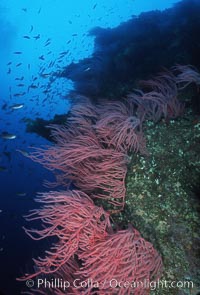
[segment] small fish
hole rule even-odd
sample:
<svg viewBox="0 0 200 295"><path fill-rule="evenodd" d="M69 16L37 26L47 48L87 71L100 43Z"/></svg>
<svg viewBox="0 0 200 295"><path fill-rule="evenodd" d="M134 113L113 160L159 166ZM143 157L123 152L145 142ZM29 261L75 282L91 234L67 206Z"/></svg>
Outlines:
<svg viewBox="0 0 200 295"><path fill-rule="evenodd" d="M43 73L39 75L44 78L48 78L51 74L46 73Z"/></svg>
<svg viewBox="0 0 200 295"><path fill-rule="evenodd" d="M48 67L52 67L55 63L55 61L51 61L49 65L48 66Z"/></svg>
<svg viewBox="0 0 200 295"><path fill-rule="evenodd" d="M27 193L23 192L19 192L15 194L18 195L16 196L22 197L26 196Z"/></svg>
<svg viewBox="0 0 200 295"><path fill-rule="evenodd" d="M40 38L40 34L37 35L33 37L36 41L37 40Z"/></svg>
<svg viewBox="0 0 200 295"><path fill-rule="evenodd" d="M25 85L22 83L16 85L19 87L23 87Z"/></svg>
<svg viewBox="0 0 200 295"><path fill-rule="evenodd" d="M16 93L12 95L16 97L22 96L26 93L24 92L22 93Z"/></svg>
<svg viewBox="0 0 200 295"><path fill-rule="evenodd" d="M67 44L70 44L71 42L71 40L69 40L68 39Z"/></svg>
<svg viewBox="0 0 200 295"><path fill-rule="evenodd" d="M31 39L30 38L28 35L24 35L23 38L27 39Z"/></svg>
<svg viewBox="0 0 200 295"><path fill-rule="evenodd" d="M7 62L7 65L11 65L12 63L13 62L9 62L8 64Z"/></svg>
<svg viewBox="0 0 200 295"><path fill-rule="evenodd" d="M38 14L40 14L41 10L41 6L38 11Z"/></svg>
<svg viewBox="0 0 200 295"><path fill-rule="evenodd" d="M45 43L44 47L45 47L51 44L50 40L49 42Z"/></svg>
<svg viewBox="0 0 200 295"><path fill-rule="evenodd" d="M89 67L85 69L84 72L87 72L92 69Z"/></svg>
<svg viewBox="0 0 200 295"><path fill-rule="evenodd" d="M1 138L11 140L11 139L15 139L17 136L15 134L11 134L6 132L2 132L1 137Z"/></svg>
<svg viewBox="0 0 200 295"><path fill-rule="evenodd" d="M22 63L19 63L15 66L18 67L22 65Z"/></svg>
<svg viewBox="0 0 200 295"><path fill-rule="evenodd" d="M20 77L15 78L15 80L22 81L24 79L23 75L22 77L18 78Z"/></svg>
<svg viewBox="0 0 200 295"><path fill-rule="evenodd" d="M95 9L97 5L97 2L93 7L93 9Z"/></svg>
<svg viewBox="0 0 200 295"><path fill-rule="evenodd" d="M22 11L27 12L27 8L22 8Z"/></svg>
<svg viewBox="0 0 200 295"><path fill-rule="evenodd" d="M33 30L33 25L31 25L31 28L29 32L30 34Z"/></svg>
<svg viewBox="0 0 200 295"><path fill-rule="evenodd" d="M12 108L10 109L15 110L20 109L24 107L24 104L16 104L10 107Z"/></svg>
<svg viewBox="0 0 200 295"><path fill-rule="evenodd" d="M45 43L47 43L51 41L51 40L52 39L48 38Z"/></svg>
<svg viewBox="0 0 200 295"><path fill-rule="evenodd" d="M75 34L72 34L73 37L77 36L76 32Z"/></svg>
<svg viewBox="0 0 200 295"><path fill-rule="evenodd" d="M13 52L13 53L18 55L23 53L20 51L17 51Z"/></svg>
<svg viewBox="0 0 200 295"><path fill-rule="evenodd" d="M46 94L50 92L50 90L46 90L42 91L44 94Z"/></svg>
<svg viewBox="0 0 200 295"><path fill-rule="evenodd" d="M29 88L36 89L38 88L38 86L33 84L32 83L29 87Z"/></svg>
<svg viewBox="0 0 200 295"><path fill-rule="evenodd" d="M60 55L65 55L69 53L69 50L65 51L64 51L59 54Z"/></svg>
<svg viewBox="0 0 200 295"><path fill-rule="evenodd" d="M39 59L44 60L45 60L44 55L41 55L39 58Z"/></svg>
<svg viewBox="0 0 200 295"><path fill-rule="evenodd" d="M21 153L23 156L28 157L29 155L30 154L26 151L20 149L16 149L16 151Z"/></svg>

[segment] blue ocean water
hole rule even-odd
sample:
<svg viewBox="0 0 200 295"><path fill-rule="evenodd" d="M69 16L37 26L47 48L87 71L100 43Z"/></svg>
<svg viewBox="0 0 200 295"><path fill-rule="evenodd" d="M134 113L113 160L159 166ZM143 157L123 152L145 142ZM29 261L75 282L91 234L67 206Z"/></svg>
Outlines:
<svg viewBox="0 0 200 295"><path fill-rule="evenodd" d="M91 56L94 49L94 37L88 35L88 31L95 27L112 28L130 19L132 15L137 15L143 12L157 9L162 10L170 7L177 1L163 0L112 0L106 1L80 0L70 1L56 0L34 1L12 0L8 1L2 0L0 6L0 131L2 135L0 139L0 246L0 294L10 295L19 294L23 284L15 281L17 277L29 270L32 257L37 257L45 248L47 241L37 243L25 235L22 226L28 225L22 216L37 205L34 201L35 193L48 190L43 186L44 179L53 180L52 174L38 164L23 156L32 146L38 147L45 144L50 144L49 142L35 134L26 132L26 122L30 119L42 118L48 120L52 119L55 114L67 113L70 107L67 96L73 88L73 83L65 79L56 79L53 74L60 71L69 64ZM14 135L12 140L4 137L5 133ZM16 105L22 105L17 109Z"/></svg>

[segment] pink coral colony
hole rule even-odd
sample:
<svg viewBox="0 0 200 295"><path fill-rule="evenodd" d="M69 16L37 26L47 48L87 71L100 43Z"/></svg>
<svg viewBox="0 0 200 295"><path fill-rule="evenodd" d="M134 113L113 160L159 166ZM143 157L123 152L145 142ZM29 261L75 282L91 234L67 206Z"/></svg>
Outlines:
<svg viewBox="0 0 200 295"><path fill-rule="evenodd" d="M56 184L66 187L65 191L45 193L37 197L37 202L44 204L40 209L32 210L25 218L30 221L40 220L43 225L41 229L25 229L26 233L34 240L39 240L48 237L55 237L55 242L43 257L34 258L35 272L31 274L27 274L17 280L24 280L42 276L48 276L60 277L71 283L66 294L131 294L139 295L149 294L149 288L139 285L146 280L155 281L162 275L162 259L151 243L142 238L139 232L130 225L128 229L114 230L110 215L116 210L122 210L125 203L125 180L130 152L136 152L147 153L144 137L142 131L142 124L144 120L152 120L157 121L163 118L175 118L183 113L184 106L177 98L179 88L183 87L194 81L199 85L199 74L192 67L179 65L173 68L174 73L165 72L150 80L141 82L142 90L136 90L120 101L102 101L94 105L88 98L80 97L71 109L69 120L65 126L51 126L56 145L35 149L29 158L42 164L48 169L56 173ZM108 212L93 203L97 199L107 200L113 208ZM78 286L72 282L89 280L96 285ZM128 282L139 283L136 287L123 285ZM33 290L33 293L46 294L45 290ZM53 294L65 294L59 287ZM71 183L76 189L70 190Z"/></svg>

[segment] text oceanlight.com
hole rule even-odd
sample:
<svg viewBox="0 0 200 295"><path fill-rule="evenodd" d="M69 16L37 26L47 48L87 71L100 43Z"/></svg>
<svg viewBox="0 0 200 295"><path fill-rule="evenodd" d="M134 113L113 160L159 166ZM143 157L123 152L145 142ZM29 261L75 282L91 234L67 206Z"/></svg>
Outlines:
<svg viewBox="0 0 200 295"><path fill-rule="evenodd" d="M36 279L35 281L31 280L27 280L26 283L27 287L32 288L32 287L40 289L61 289L64 291L71 287L74 288L98 288L102 289L106 288L110 288L117 289L115 288L133 289L140 288L153 290L158 289L165 289L180 288L178 289L186 288L190 289L194 287L193 281L173 281L163 280L151 281L147 280L141 281L119 281L114 278L110 280L100 281L102 282L94 281L91 279L84 280L76 279L71 282L64 280L60 278L54 278L50 279L42 278L40 279Z"/></svg>

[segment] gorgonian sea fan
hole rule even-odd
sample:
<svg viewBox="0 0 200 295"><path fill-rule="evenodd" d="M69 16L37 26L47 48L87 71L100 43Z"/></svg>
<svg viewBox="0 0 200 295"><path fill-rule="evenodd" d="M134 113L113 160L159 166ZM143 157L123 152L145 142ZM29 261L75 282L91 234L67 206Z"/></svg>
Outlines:
<svg viewBox="0 0 200 295"><path fill-rule="evenodd" d="M93 197L106 199L114 205L123 207L125 194L125 180L127 169L127 165L129 161L127 155L122 152L107 148L102 147L98 139L93 131L88 129L84 134L80 134L74 137L72 141L68 141L67 132L65 134L65 127L58 128L57 125L54 130L54 134L57 140L57 144L44 148L35 148L29 157L33 160L42 164L48 169L52 171L58 172L57 177L57 184L68 186L72 183L79 189L89 194Z"/></svg>
<svg viewBox="0 0 200 295"><path fill-rule="evenodd" d="M94 244L89 251L81 253L79 257L83 260L83 266L78 273L86 280L89 279L94 282L98 282L100 292L96 294L111 294L128 295L126 294L142 295L149 294L150 290L146 283L152 281L156 281L162 275L162 261L160 256L151 243L142 238L139 232L131 226L126 230L121 230L115 233L112 233L105 237L105 239Z"/></svg>
<svg viewBox="0 0 200 295"><path fill-rule="evenodd" d="M177 65L171 68L177 74L175 80L178 86L178 89L181 90L187 87L189 84L194 83L199 87L200 85L200 74L198 70L193 66L189 65Z"/></svg>
<svg viewBox="0 0 200 295"><path fill-rule="evenodd" d="M140 151L142 136L142 129L141 122L139 118L135 116L135 111L134 104L127 99L124 99L120 101L105 101L98 105L98 110L99 118L94 126L95 130L100 141L104 143L108 148L112 148L115 150L121 151L126 153L132 151L136 152Z"/></svg>
<svg viewBox="0 0 200 295"><path fill-rule="evenodd" d="M27 275L17 280L27 280L42 275L58 278L62 278L71 282L69 294L116 294L124 295L129 294L142 295L149 294L149 287L145 283L149 281L155 281L160 277L162 270L162 264L161 257L149 242L142 238L139 232L131 226L126 230L122 230L114 232L110 224L109 214L100 207L94 205L93 201L85 194L79 191L69 191L65 192L52 192L43 194L36 200L44 205L41 209L32 210L30 214L25 217L30 221L41 220L43 224L42 229L25 229L26 233L34 240L39 240L48 237L56 237L57 240L49 250L45 252L45 258L40 257L34 260L36 272L32 274ZM89 281L94 283L84 286L78 283L79 281ZM58 289L54 294L64 294L63 291ZM33 292L44 294L42 289ZM72 283L77 279L76 286ZM129 282L130 286L123 286Z"/></svg>
<svg viewBox="0 0 200 295"><path fill-rule="evenodd" d="M136 112L141 121L148 120L152 120L156 122L163 118L168 119L172 119L176 118L182 114L184 109L184 104L178 100L178 90L176 78L171 72L167 71L159 74L155 77L148 80L144 80L140 82L144 89L137 89L133 92L128 95L128 98L138 107Z"/></svg>
<svg viewBox="0 0 200 295"><path fill-rule="evenodd" d="M25 276L23 279L31 278L41 274L48 274L53 273L60 269L65 264L73 258L74 254L78 254L89 249L95 243L105 237L108 233L108 229L110 226L109 214L100 207L94 205L93 201L84 193L80 191L72 190L74 191L58 192L51 192L42 194L41 196L37 198L37 201L45 205L40 209L33 210L25 217L29 221L40 220L44 225L42 229L28 229L24 228L26 233L34 240L40 240L51 236L57 238L57 242L52 246L50 250L45 251L46 256L44 258L40 257L37 259L33 259L37 270L34 274Z"/></svg>

